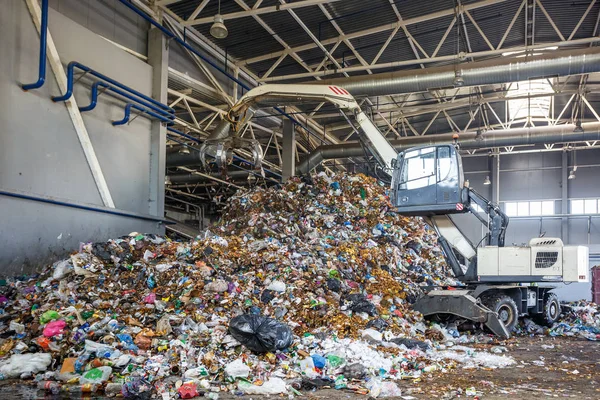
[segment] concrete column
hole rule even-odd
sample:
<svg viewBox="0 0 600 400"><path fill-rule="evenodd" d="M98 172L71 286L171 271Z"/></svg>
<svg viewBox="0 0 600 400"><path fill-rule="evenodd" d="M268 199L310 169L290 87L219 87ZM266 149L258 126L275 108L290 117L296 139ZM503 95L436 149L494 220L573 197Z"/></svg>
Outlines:
<svg viewBox="0 0 600 400"><path fill-rule="evenodd" d="M158 121L153 121L151 127L150 139L151 143L150 166L149 214L160 216L164 216L164 203L166 152L166 126L162 123ZM163 103L167 104L168 76L168 42L160 31L156 28L151 28L148 33L148 63L153 67L152 82L152 97L157 100Z"/></svg>
<svg viewBox="0 0 600 400"><path fill-rule="evenodd" d="M296 145L295 136L295 131L293 122L287 118L283 118L283 135L282 140L283 144L282 159L282 174L284 182L291 177L295 176L295 149Z"/></svg>
<svg viewBox="0 0 600 400"><path fill-rule="evenodd" d="M568 181L568 152L563 150L562 155L561 178L561 214L565 215L568 214ZM561 220L561 236L563 243L568 244L569 242L568 217L563 217Z"/></svg>

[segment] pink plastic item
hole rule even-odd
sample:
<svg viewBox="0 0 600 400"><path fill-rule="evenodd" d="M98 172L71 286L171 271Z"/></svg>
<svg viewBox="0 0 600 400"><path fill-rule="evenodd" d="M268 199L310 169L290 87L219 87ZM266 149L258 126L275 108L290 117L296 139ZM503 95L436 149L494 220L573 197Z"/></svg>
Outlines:
<svg viewBox="0 0 600 400"><path fill-rule="evenodd" d="M144 297L143 301L147 304L154 304L156 299L156 294L153 292L148 295Z"/></svg>
<svg viewBox="0 0 600 400"><path fill-rule="evenodd" d="M66 322L63 320L55 320L57 321L52 321L48 323L45 327L43 331L43 335L46 337L51 337L59 335L64 333L64 330L66 326Z"/></svg>

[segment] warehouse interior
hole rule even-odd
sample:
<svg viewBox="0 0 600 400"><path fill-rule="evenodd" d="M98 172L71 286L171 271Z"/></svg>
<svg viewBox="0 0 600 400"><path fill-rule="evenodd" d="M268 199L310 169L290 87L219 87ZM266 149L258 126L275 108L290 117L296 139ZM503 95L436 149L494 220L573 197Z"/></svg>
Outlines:
<svg viewBox="0 0 600 400"><path fill-rule="evenodd" d="M347 87L390 141L418 144L457 133L465 140L462 152L465 173L471 185L486 197L500 204L512 219L506 240L520 244L541 234L562 238L565 243L589 245L593 257L600 242L600 187L595 184L598 171L598 72L579 74L579 66L565 65L548 75L541 69L519 73L501 67L515 61L522 66L540 57L547 64L558 64L573 56L597 57L599 3L505 0L433 2L425 9L417 2L376 1L366 6L362 1L229 1L169 0L147 1L113 0L91 1L49 0L46 81L41 87L25 91L20 86L36 79L39 70L40 28L44 3L26 0L7 2L2 13L2 136L1 201L4 212L0 263L10 274L25 271L77 248L80 241L101 240L134 231L163 233L178 226L189 235L208 226L231 193L244 186L281 184L285 163L319 171L372 172L372 160L360 155L356 134L332 105L320 103L260 111L241 134L259 141L265 158L260 172L244 161L253 155L246 149L237 149L238 159L224 172L203 170L196 150L221 121L226 109L251 88L264 83L325 82ZM174 124L167 129L161 121L134 108L132 118L118 127L111 123L121 119L129 100L96 84L97 104L93 111L75 111L90 102L95 82L106 82L86 70L90 69L175 110ZM292 160L284 160L283 120L292 119L295 141ZM67 66L74 61L84 68L73 68L73 97L64 102L55 100L65 91ZM223 17L228 36L219 40L210 34L215 13ZM367 86L386 75L399 77L397 86ZM461 225L474 239L481 236L480 225L466 220ZM336 147L354 146L356 157L335 154ZM473 77L468 70L481 66L490 69ZM165 217L182 222L175 226L162 223ZM585 136L570 138L572 132L581 130ZM57 76L58 63L65 69Z"/></svg>
<svg viewBox="0 0 600 400"><path fill-rule="evenodd" d="M600 2L596 0L9 0L0 5L0 306L22 295L21 308L38 298L27 295L52 284L51 303L65 300L67 286L51 279L25 288L24 277L52 267L54 279L69 259L70 279L97 280L92 260L77 266L79 254L99 252L97 245L118 238L138 251L138 260L119 267L120 259L108 255L104 263L115 268L103 270L96 290L113 278L139 268L143 290L124 290L133 278L110 284L123 290L123 297L142 296L146 309L158 310L177 296L157 289L158 267L166 274L202 271L201 291L213 283L205 310L215 310L211 326L217 332L225 308L213 308L242 290L229 279L215 279L225 264L207 267L225 240L217 237L230 228L226 212L230 198L254 208L254 199L276 195L288 183L345 176L338 181L355 189L350 173L376 177L373 192L386 188L386 200L394 190L377 154L340 103L324 101L318 96L303 97L300 89L282 104L266 101L243 110L253 118L239 117L231 111L255 88L316 88L355 100L371 125L399 152L418 146L446 145L459 154L465 181L459 190L475 190L511 220L499 243L492 240L494 206L458 203L451 219L476 249L487 246L531 248L532 241L558 237L566 247L585 249L585 271L570 281L559 278L553 291L563 302L600 299ZM598 376L598 362L565 350L582 352L586 342L562 343L563 364L573 362L572 356L582 357L588 381ZM597 327L549 336L580 336L588 340L600 340L600 313L586 305ZM429 245L426 258L404 242L402 257L425 261L432 270L442 264ZM550 297L537 283L545 276L523 290L534 290L538 299L524 298L523 304L547 312L545 304ZM363 231L371 236L361 256L382 243L386 228L380 223ZM405 293L385 318L414 318ZM266 280L275 297L296 288L288 282ZM451 324L427 339L443 351ZM427 282L449 278L437 270L409 283L423 287ZM184 250L199 257L188 264L168 258ZM383 196L370 200L362 187L357 202L367 209L371 200L379 206ZM324 305L326 289L303 308L312 310ZM538 349L542 341L512 348L528 363L525 347ZM159 263L156 248L180 242ZM276 277L302 275L299 261ZM415 328L421 319L402 325L421 340L427 336ZM328 277L319 275L306 286L339 278L331 267ZM133 318L125 324L136 335L144 325ZM415 361L411 380L429 371ZM290 210L254 216L268 222ZM255 238L248 234L236 246L250 248ZM185 369L165 364L163 377ZM479 384L493 378L483 372L473 372ZM0 372L4 380L5 351L1 340ZM367 341L381 344L381 333L370 332ZM146 335L147 349L158 346L156 336ZM229 360L218 351L220 374ZM199 252L193 239L213 245ZM489 357L509 357L505 346ZM406 230L431 238L424 227ZM363 229L357 221L343 223L358 232ZM125 396L127 384L111 380ZM275 268L265 260L260 273ZM7 329L8 319L0 321L0 334ZM569 376L581 373L561 364ZM246 300L245 306L257 308L258 301ZM309 251L294 253L293 257L309 257ZM528 396L543 389L526 387ZM343 190L334 181L330 193ZM248 189L258 194L238 197ZM258 246L252 257L270 245ZM316 247L319 256L330 247Z"/></svg>

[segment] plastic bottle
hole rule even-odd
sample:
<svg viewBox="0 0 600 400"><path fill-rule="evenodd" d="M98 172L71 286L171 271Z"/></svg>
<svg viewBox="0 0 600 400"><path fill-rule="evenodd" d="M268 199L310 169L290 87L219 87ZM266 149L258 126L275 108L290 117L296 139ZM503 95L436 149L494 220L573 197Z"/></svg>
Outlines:
<svg viewBox="0 0 600 400"><path fill-rule="evenodd" d="M91 361L88 365L89 368L90 366L90 369L105 366L113 366L113 362L112 362L109 360L103 359L99 359L97 358Z"/></svg>
<svg viewBox="0 0 600 400"><path fill-rule="evenodd" d="M94 331L98 330L107 324L112 318L110 316L103 318L103 319L92 324L89 329L90 331Z"/></svg>
<svg viewBox="0 0 600 400"><path fill-rule="evenodd" d="M63 386L63 391L72 394L94 393L98 390L99 386L95 384L80 384L78 385L73 385Z"/></svg>
<svg viewBox="0 0 600 400"><path fill-rule="evenodd" d="M51 392L53 394L57 394L60 392L61 386L58 382L52 381L39 381L37 387L39 390L43 390L47 392Z"/></svg>
<svg viewBox="0 0 600 400"><path fill-rule="evenodd" d="M75 372L80 373L82 373L85 369L85 367L90 357L90 353L84 353L78 357L75 362L74 365Z"/></svg>

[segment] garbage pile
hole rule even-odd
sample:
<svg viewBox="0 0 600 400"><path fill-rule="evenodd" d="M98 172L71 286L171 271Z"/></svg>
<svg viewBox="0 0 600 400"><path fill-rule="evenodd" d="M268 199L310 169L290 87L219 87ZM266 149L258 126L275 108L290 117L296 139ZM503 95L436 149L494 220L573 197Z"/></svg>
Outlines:
<svg viewBox="0 0 600 400"><path fill-rule="evenodd" d="M562 312L558 322L549 328L540 326L528 319L524 320L521 326L521 333L534 334L547 334L551 336L558 336L581 337L592 341L596 341L600 340L600 310L598 304L583 300L572 302L562 304Z"/></svg>
<svg viewBox="0 0 600 400"><path fill-rule="evenodd" d="M419 219L399 216L393 212L384 187L365 175L317 175L310 181L294 178L282 190L258 188L240 192L231 198L219 224L193 242L174 242L154 235L134 234L101 243L82 244L80 251L44 270L39 276L0 281L0 379L35 378L39 388L56 393L60 391L74 393L103 391L108 395L120 394L127 398L149 398L158 392L164 398L191 398L203 394L215 400L222 391L251 394L293 393L327 386L377 396L398 395L400 388L392 381L415 377L461 364L465 367L505 367L515 362L508 356L457 346L451 331L425 322L410 306L425 285L456 285L436 243L435 234Z"/></svg>

